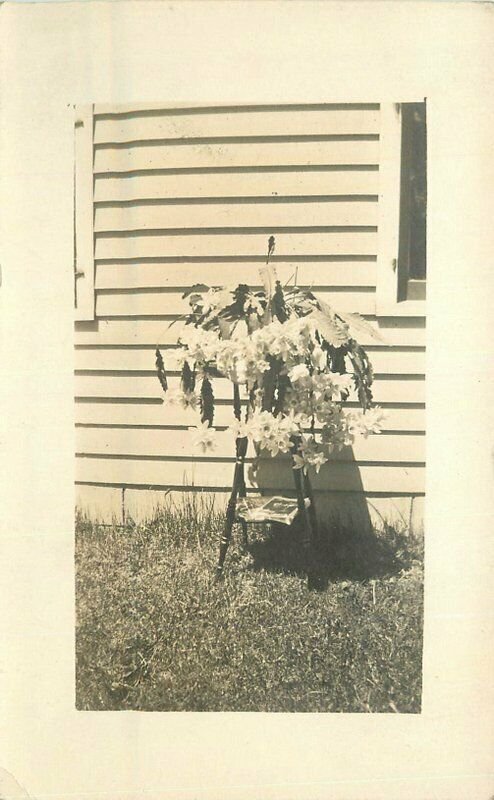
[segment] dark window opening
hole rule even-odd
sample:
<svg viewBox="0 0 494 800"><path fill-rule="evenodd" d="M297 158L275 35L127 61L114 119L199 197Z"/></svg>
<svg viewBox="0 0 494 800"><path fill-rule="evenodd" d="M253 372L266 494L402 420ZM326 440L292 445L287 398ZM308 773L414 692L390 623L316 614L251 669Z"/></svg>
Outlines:
<svg viewBox="0 0 494 800"><path fill-rule="evenodd" d="M398 265L398 300L410 299L415 300L425 299L426 259L426 218L427 196L427 153L426 130L426 103L401 103L402 126L401 141L401 185L400 208L400 227Z"/></svg>

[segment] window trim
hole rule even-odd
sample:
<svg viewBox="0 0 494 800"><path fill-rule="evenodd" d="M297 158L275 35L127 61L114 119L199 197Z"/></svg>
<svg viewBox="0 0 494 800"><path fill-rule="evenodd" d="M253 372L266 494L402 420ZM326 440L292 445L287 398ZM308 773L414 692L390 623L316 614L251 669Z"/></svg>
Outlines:
<svg viewBox="0 0 494 800"><path fill-rule="evenodd" d="M378 247L376 293L376 316L398 316L421 317L426 315L426 299L408 299L398 300L398 265L400 226L401 184L401 143L402 119L400 103L382 103L381 107L379 191ZM417 285L417 291L422 292ZM414 281L418 284L423 281Z"/></svg>
<svg viewBox="0 0 494 800"><path fill-rule="evenodd" d="M95 288L93 204L93 105L75 106L74 131L74 297L76 321L91 321L95 319Z"/></svg>

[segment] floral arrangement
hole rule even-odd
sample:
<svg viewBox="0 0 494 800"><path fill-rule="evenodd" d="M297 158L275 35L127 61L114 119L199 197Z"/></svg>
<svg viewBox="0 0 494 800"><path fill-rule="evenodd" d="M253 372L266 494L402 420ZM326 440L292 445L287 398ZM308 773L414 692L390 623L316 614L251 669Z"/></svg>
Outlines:
<svg viewBox="0 0 494 800"><path fill-rule="evenodd" d="M165 400L200 414L195 442L205 453L215 449L217 433L213 427L215 405L213 387L215 378L228 378L233 384L233 417L230 429L236 440L243 439L254 443L258 451L274 456L280 453L292 453L293 467L306 473L310 467L318 472L331 453L352 444L357 437L380 432L383 416L381 409L372 405L372 368L366 353L355 337L362 331L375 335L369 325L357 315L338 313L311 292L294 286L282 286L269 262L260 270L263 288L257 291L244 284L231 288L212 288L199 284L186 293L191 308L178 339L177 366L181 375L180 389L169 390L162 354L156 351L158 377L165 392ZM348 410L343 407L353 390L361 408ZM271 238L270 253L275 244Z"/></svg>

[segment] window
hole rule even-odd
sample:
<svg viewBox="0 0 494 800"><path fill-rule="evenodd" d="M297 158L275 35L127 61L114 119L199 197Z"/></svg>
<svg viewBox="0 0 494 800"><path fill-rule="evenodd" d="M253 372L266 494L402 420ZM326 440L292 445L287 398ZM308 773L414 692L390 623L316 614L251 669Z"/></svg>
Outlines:
<svg viewBox="0 0 494 800"><path fill-rule="evenodd" d="M376 304L378 315L407 316L421 316L425 315L426 274L427 149L426 120L426 101L395 104L384 104L381 108L381 126L379 243Z"/></svg>
<svg viewBox="0 0 494 800"><path fill-rule="evenodd" d="M400 191L400 220L398 266L398 301L407 300L425 300L426 259L426 216L427 192L426 105L422 103L405 103L401 105L401 160Z"/></svg>

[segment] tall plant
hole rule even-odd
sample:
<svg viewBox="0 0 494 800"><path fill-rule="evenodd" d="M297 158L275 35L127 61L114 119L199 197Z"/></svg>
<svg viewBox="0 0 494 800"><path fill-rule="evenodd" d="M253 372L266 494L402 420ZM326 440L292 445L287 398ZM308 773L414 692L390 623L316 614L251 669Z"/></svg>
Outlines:
<svg viewBox="0 0 494 800"><path fill-rule="evenodd" d="M380 432L384 413L372 403L373 372L368 356L356 337L362 332L375 338L373 328L357 315L338 312L306 289L281 284L268 260L275 243L270 237L267 265L260 270L263 289L254 289L243 283L231 288L195 285L186 293L191 309L184 319L185 324L178 338L176 365L181 374L180 389L169 389L162 355L157 348L156 361L158 376L167 401L200 413L195 442L205 452L215 450L217 433L213 427L215 407L213 387L216 378L228 378L233 384L233 419L230 428L235 438L251 440L258 448L271 456L291 452L295 469L319 471L331 453L353 444L357 437ZM348 410L344 408L353 392L360 408Z"/></svg>

